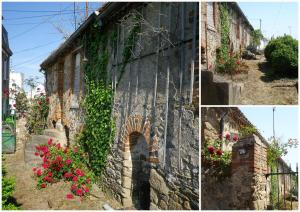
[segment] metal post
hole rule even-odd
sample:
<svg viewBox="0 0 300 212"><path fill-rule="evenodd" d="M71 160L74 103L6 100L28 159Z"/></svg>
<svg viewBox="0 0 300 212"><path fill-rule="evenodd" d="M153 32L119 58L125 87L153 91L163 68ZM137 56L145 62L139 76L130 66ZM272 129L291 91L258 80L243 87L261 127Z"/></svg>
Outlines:
<svg viewBox="0 0 300 212"><path fill-rule="evenodd" d="M283 174L284 186L284 207L286 207L286 203L285 196L286 191L285 180L286 176L284 175ZM285 169L283 166L283 173L285 173Z"/></svg>
<svg viewBox="0 0 300 212"><path fill-rule="evenodd" d="M279 183L279 175L277 175L277 185L278 187L277 192L277 196L278 210L279 208L279 196L280 198L279 194L280 190L278 189L280 188ZM279 173L279 162L277 159L277 173Z"/></svg>
<svg viewBox="0 0 300 212"><path fill-rule="evenodd" d="M292 173L291 165L290 163L290 183L289 181L290 185L290 192L291 190L292 182L291 171ZM290 208L292 211L292 198L290 198Z"/></svg>

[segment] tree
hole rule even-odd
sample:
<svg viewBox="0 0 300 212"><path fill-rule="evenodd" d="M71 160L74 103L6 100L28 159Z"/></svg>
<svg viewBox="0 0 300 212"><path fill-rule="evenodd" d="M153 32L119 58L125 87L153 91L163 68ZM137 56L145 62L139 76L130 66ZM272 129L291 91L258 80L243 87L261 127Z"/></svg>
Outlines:
<svg viewBox="0 0 300 212"><path fill-rule="evenodd" d="M24 115L25 111L26 113L28 109L28 100L26 96L25 92L22 91L20 92L16 95L16 110L19 114Z"/></svg>
<svg viewBox="0 0 300 212"><path fill-rule="evenodd" d="M260 44L261 41L264 37L260 29L255 29L257 30L252 31L251 35L252 39L252 42L251 43L255 48L257 51L257 48Z"/></svg>
<svg viewBox="0 0 300 212"><path fill-rule="evenodd" d="M36 81L40 78L38 77L31 77L33 76L30 77L26 79L25 79L24 83L25 81L26 85L30 87L30 99L32 99L32 90L37 87L38 83L38 81Z"/></svg>

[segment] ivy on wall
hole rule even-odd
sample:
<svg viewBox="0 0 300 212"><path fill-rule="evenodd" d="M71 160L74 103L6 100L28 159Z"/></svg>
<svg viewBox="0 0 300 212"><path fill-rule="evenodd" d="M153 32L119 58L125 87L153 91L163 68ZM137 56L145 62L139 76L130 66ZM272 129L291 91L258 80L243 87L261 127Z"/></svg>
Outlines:
<svg viewBox="0 0 300 212"><path fill-rule="evenodd" d="M100 28L99 24L95 21L90 27L83 38L82 42L85 47L85 56L88 58L86 64L84 65L85 75L86 95L82 103L85 113L85 126L78 138L78 142L82 145L89 156L89 167L100 177L106 165L107 157L110 151L111 143L113 142L115 129L115 124L112 115L113 90L109 81L107 68L109 59L108 45L116 46L117 38L117 33L114 31L109 35ZM138 21L138 16L133 16L134 23L125 41L125 45L122 54L123 60L120 71L119 81L125 69L125 67L132 57L137 35L140 31L140 25ZM110 42L108 42L108 38L110 38Z"/></svg>

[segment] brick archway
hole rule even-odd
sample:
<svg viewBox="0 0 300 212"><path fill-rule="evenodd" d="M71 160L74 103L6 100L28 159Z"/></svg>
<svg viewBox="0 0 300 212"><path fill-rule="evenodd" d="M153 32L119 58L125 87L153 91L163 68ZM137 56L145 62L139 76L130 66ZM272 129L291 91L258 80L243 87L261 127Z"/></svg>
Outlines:
<svg viewBox="0 0 300 212"><path fill-rule="evenodd" d="M150 163L158 163L159 161L157 156L158 144L158 137L154 131L154 136L151 136L151 122L147 119L144 120L142 116L138 114L128 117L124 124L123 124L121 133L119 147L121 148L123 156L122 180L122 202L123 206L128 207L132 206L132 190L131 192L132 186L132 174L133 166L131 156L131 148L136 144L133 142L132 135L139 135L143 136L147 145L148 156L145 160Z"/></svg>

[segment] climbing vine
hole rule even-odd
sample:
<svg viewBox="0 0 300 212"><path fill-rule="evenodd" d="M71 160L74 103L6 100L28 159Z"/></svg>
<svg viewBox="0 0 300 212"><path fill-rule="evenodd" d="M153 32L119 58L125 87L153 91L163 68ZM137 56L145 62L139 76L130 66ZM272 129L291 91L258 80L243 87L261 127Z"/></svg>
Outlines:
<svg viewBox="0 0 300 212"><path fill-rule="evenodd" d="M103 32L98 23L94 22L91 26L82 41L85 46L87 61L84 66L85 72L86 95L82 103L85 111L85 126L78 138L78 142L84 147L89 156L89 164L91 169L100 176L105 168L106 162L114 136L115 128L115 124L112 118L113 92L108 74L107 68L109 59L108 44L116 47L117 39L117 34L114 30L109 36L111 42L108 42L107 32ZM118 81L119 82L127 64L133 56L133 52L136 42L136 38L141 29L139 19L140 21L140 16L136 13L133 17L133 24L128 36L124 42L124 48L122 54L122 64L118 70L120 73Z"/></svg>
<svg viewBox="0 0 300 212"><path fill-rule="evenodd" d="M228 59L229 47L229 34L230 30L229 15L228 9L226 4L220 4L220 10L221 28L221 46L220 51L218 56L223 59L225 60Z"/></svg>
<svg viewBox="0 0 300 212"><path fill-rule="evenodd" d="M133 16L132 21L133 19L132 27L126 40L125 39L124 48L122 54L123 59L122 64L120 69L120 73L118 81L119 82L125 70L125 68L127 64L133 57L133 53L136 43L137 35L140 33L141 29L141 15L138 13L132 13Z"/></svg>
<svg viewBox="0 0 300 212"><path fill-rule="evenodd" d="M82 145L88 154L90 167L96 174L101 175L105 166L108 153L109 153L114 133L114 122L111 117L112 111L113 92L110 86L110 83L107 83L107 68L109 56L107 46L108 42L108 38L106 34L100 31L100 26L96 23L92 24L84 41L85 45L87 61L85 65L85 82L87 91L83 102L83 106L85 111L85 126L78 138L79 143Z"/></svg>

